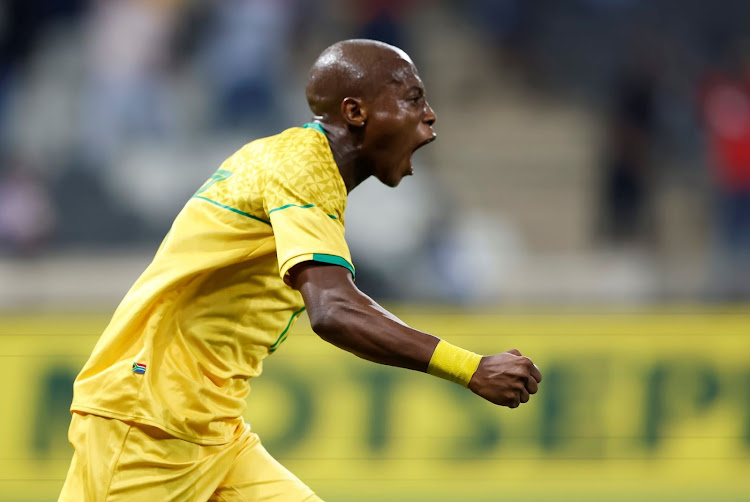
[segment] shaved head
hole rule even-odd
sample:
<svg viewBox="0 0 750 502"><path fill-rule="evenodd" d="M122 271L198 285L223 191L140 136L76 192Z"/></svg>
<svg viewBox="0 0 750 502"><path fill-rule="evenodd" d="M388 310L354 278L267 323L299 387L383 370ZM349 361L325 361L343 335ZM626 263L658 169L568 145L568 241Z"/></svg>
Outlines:
<svg viewBox="0 0 750 502"><path fill-rule="evenodd" d="M310 69L306 92L309 106L314 115L314 121L322 128L348 191L370 176L374 176L388 186L397 186L403 177L413 174L412 153L436 138L432 126L437 117L426 100L424 85L411 58L402 50L386 43L363 39L353 39L335 43L323 51Z"/></svg>
<svg viewBox="0 0 750 502"><path fill-rule="evenodd" d="M413 62L403 50L385 43L366 39L353 39L335 43L323 51L311 68L306 89L306 95L309 106L314 115L320 117L333 118L339 113L342 100L347 97L367 99L375 96L386 84L399 81L399 69L413 68Z"/></svg>

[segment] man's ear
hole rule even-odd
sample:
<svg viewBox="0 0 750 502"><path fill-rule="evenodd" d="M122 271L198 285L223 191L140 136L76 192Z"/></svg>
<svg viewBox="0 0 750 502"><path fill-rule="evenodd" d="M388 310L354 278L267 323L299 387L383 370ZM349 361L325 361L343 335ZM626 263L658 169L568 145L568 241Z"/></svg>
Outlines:
<svg viewBox="0 0 750 502"><path fill-rule="evenodd" d="M367 120L367 111L365 106L360 98L345 97L341 104L341 109L342 115L347 124L356 127L363 127Z"/></svg>

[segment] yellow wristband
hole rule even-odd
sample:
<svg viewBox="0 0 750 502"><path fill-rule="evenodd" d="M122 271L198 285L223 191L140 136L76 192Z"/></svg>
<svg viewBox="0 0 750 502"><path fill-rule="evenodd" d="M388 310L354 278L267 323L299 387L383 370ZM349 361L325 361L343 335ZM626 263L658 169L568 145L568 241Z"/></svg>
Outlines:
<svg viewBox="0 0 750 502"><path fill-rule="evenodd" d="M437 345L429 363L427 373L459 384L465 387L467 387L481 360L482 356L456 346L442 340Z"/></svg>

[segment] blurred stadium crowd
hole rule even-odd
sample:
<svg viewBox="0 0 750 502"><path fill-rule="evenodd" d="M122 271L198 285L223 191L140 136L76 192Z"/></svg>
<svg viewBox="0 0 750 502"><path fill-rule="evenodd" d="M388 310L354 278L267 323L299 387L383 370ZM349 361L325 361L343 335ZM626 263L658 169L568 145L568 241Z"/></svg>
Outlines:
<svg viewBox="0 0 750 502"><path fill-rule="evenodd" d="M416 61L438 116L439 141L418 155L417 177L392 192L366 184L354 193L347 216L348 237L364 289L380 297L460 301L518 298L559 301L568 297L591 299L741 300L750 298L750 35L750 2L736 0L717 3L668 0L461 0L222 0L4 0L0 5L0 256L14 265L80 248L100 254L115 247L153 250L184 200L243 142L310 120L302 91L308 66L323 47L345 37L375 38L403 47Z"/></svg>

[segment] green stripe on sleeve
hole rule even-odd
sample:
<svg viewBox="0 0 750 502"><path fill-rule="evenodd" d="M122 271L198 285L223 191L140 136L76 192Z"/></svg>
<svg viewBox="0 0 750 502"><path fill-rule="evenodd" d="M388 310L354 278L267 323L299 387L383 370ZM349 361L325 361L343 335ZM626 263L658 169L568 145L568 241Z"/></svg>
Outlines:
<svg viewBox="0 0 750 502"><path fill-rule="evenodd" d="M305 209L315 207L314 204L301 205L293 204L289 204L273 209L269 210L269 215L274 212L277 211L286 209L290 207L295 207Z"/></svg>
<svg viewBox="0 0 750 502"><path fill-rule="evenodd" d="M352 274L353 277L355 277L355 272L353 267L348 261L341 257L335 255L321 254L313 254L313 261L330 264L338 265L348 269Z"/></svg>
<svg viewBox="0 0 750 502"><path fill-rule="evenodd" d="M199 195L194 195L193 198L200 199L211 203L217 206L228 210L246 217L259 221L268 225L272 224L268 221L237 209L218 202L203 196Z"/></svg>
<svg viewBox="0 0 750 502"><path fill-rule="evenodd" d="M271 353L277 350L279 345L286 339L286 335L291 326L294 319L304 311L307 307L303 307L297 311L292 314L286 327L283 332L279 335L278 339L269 347L269 352Z"/></svg>
<svg viewBox="0 0 750 502"><path fill-rule="evenodd" d="M312 204L303 205L293 204L286 204L286 205L269 210L269 215L274 212L286 209L291 207L295 207L303 209L313 208L316 205ZM327 216L332 219L337 220L340 218L332 214L328 214Z"/></svg>

